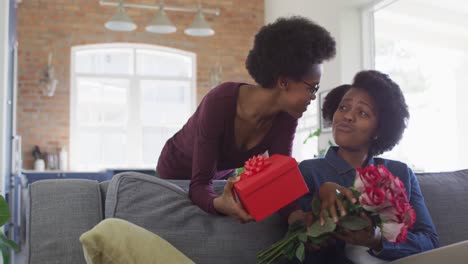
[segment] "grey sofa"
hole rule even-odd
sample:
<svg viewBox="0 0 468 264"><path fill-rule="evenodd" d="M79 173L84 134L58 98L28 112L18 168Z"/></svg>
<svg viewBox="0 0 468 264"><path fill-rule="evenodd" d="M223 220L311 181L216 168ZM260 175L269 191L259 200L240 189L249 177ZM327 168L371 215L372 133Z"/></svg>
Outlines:
<svg viewBox="0 0 468 264"><path fill-rule="evenodd" d="M122 173L117 175L110 181L100 183L88 180L46 180L34 182L29 188L27 216L27 262L35 264L48 263L85 263L81 246L78 239L81 234L93 227L104 218L115 217L127 220L143 227L163 237L197 263L256 263L255 253L281 238L285 231L285 227L278 215L274 215L258 223L241 224L227 217L209 215L191 203L187 196L188 181L165 181L153 176L137 173ZM465 192L468 188L468 170L452 172L417 174L428 207L439 234L441 246L461 241L468 240L468 227L465 223L468 215L468 205L465 201ZM225 182L215 182L215 189L220 192Z"/></svg>

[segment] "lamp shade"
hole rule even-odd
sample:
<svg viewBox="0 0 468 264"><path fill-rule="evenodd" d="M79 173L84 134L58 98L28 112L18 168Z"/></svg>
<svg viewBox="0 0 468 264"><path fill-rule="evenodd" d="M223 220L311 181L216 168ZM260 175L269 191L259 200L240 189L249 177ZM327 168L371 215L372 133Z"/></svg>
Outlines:
<svg viewBox="0 0 468 264"><path fill-rule="evenodd" d="M155 33L164 34L172 33L176 32L177 29L167 16L162 5L161 6L152 22L147 26L146 27L146 31Z"/></svg>
<svg viewBox="0 0 468 264"><path fill-rule="evenodd" d="M184 31L186 35L204 37L214 35L215 32L209 25L206 21L203 15L201 10L199 10L194 20L190 26Z"/></svg>
<svg viewBox="0 0 468 264"><path fill-rule="evenodd" d="M111 30L116 31L132 31L136 29L137 27L136 25L126 13L124 8L121 1L120 3L119 1L119 6L118 6L116 14L107 22L105 23L105 27Z"/></svg>

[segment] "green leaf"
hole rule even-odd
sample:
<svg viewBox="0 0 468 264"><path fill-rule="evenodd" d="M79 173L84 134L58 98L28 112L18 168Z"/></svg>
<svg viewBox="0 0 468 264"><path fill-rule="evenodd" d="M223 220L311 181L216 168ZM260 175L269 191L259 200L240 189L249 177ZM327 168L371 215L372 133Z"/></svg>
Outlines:
<svg viewBox="0 0 468 264"><path fill-rule="evenodd" d="M1 245L0 246L0 250L2 254L3 258L3 263L9 263L9 259L10 255L9 249L3 244Z"/></svg>
<svg viewBox="0 0 468 264"><path fill-rule="evenodd" d="M307 240L307 235L306 233L302 233L298 235L298 240L302 242L306 242Z"/></svg>
<svg viewBox="0 0 468 264"><path fill-rule="evenodd" d="M288 246L287 251L283 251L284 255L286 256L288 260L292 260L295 257L298 244L299 243L293 242L291 242Z"/></svg>
<svg viewBox="0 0 468 264"><path fill-rule="evenodd" d="M327 234L323 234L325 235L322 235L318 237L310 237L309 235L308 240L308 242L314 244L318 245L325 241L329 238L329 235Z"/></svg>
<svg viewBox="0 0 468 264"><path fill-rule="evenodd" d="M5 246L14 250L14 251L18 251L19 250L19 246L12 240L8 239L4 234L0 232L0 246Z"/></svg>
<svg viewBox="0 0 468 264"><path fill-rule="evenodd" d="M314 131L315 132L310 132L306 139L303 142L303 144L307 144L305 143L311 138L315 137L319 137L321 133L322 132L320 128Z"/></svg>
<svg viewBox="0 0 468 264"><path fill-rule="evenodd" d="M304 222L299 220L289 225L288 230L286 234L286 237L288 237L292 234L296 233L296 232L301 230L305 230Z"/></svg>
<svg viewBox="0 0 468 264"><path fill-rule="evenodd" d="M370 223L364 219L360 217L352 215L346 215L340 219L340 222L341 226L350 230L356 231L357 230L361 230L371 225L370 224Z"/></svg>
<svg viewBox="0 0 468 264"><path fill-rule="evenodd" d="M311 204L312 212L315 217L318 218L320 214L321 204L321 202L317 195L315 196L312 201Z"/></svg>
<svg viewBox="0 0 468 264"><path fill-rule="evenodd" d="M318 237L323 234L335 231L336 225L331 217L325 217L325 223L322 227L322 225L320 225L320 221L315 221L307 230L307 235L311 237Z"/></svg>
<svg viewBox="0 0 468 264"><path fill-rule="evenodd" d="M10 217L10 213L8 204L4 198L4 197L0 195L0 227L4 225L8 220Z"/></svg>
<svg viewBox="0 0 468 264"><path fill-rule="evenodd" d="M300 244L297 249L295 254L297 258L302 263L304 261L305 257L305 248L303 243L300 243Z"/></svg>
<svg viewBox="0 0 468 264"><path fill-rule="evenodd" d="M242 168L237 168L236 171L236 175L240 175L241 174L245 171L244 167L240 167Z"/></svg>

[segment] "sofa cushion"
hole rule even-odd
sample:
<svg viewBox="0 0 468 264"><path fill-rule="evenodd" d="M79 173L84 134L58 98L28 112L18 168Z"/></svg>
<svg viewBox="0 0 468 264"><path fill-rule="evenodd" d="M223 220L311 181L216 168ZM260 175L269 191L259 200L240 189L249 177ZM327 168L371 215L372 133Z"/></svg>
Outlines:
<svg viewBox="0 0 468 264"><path fill-rule="evenodd" d="M278 215L274 215L258 223L242 224L229 217L212 215L208 214L192 203L189 198L185 189L165 180L159 178L137 173L126 172L114 176L107 191L106 204L106 218L111 217L124 219L145 228L162 237L197 263L256 263L256 252L269 246L281 238L285 232L285 227Z"/></svg>
<svg viewBox="0 0 468 264"><path fill-rule="evenodd" d="M78 239L81 234L91 229L103 219L103 214L101 200L101 192L97 181L77 179L62 179L60 180L43 180L32 183L29 187L30 197L29 204L28 223L29 263L39 264L44 263L55 263L80 264L85 263L82 248Z"/></svg>
<svg viewBox="0 0 468 264"><path fill-rule="evenodd" d="M193 262L162 238L143 228L124 220L113 218L109 218L102 221L92 229L80 236L80 242L82 243L85 257L87 264L127 264L131 263L160 264L193 264Z"/></svg>
<svg viewBox="0 0 468 264"><path fill-rule="evenodd" d="M462 171L431 173L421 173L417 175L426 204L431 215L437 231L439 235L440 246L444 246L453 243L468 240L468 228L465 226L468 218L468 204L464 198L467 193L468 179L468 170L460 170Z"/></svg>

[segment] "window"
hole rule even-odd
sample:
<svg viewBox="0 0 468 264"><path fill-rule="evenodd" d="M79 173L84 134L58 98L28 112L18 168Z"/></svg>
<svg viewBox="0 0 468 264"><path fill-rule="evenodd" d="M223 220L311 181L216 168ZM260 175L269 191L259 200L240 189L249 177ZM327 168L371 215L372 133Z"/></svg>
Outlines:
<svg viewBox="0 0 468 264"><path fill-rule="evenodd" d="M70 158L70 165L72 170L96 170L108 168L154 168L162 148L167 139L179 130L193 112L195 105L195 57L193 53L151 45L131 44L101 44L99 45L79 46L72 49L72 75Z"/></svg>
<svg viewBox="0 0 468 264"><path fill-rule="evenodd" d="M468 160L468 141L466 137L468 130L466 119L468 111L465 101L468 95L465 85L468 80L465 72L468 65L468 11L468 4L463 0L442 1L428 0L399 0L372 12L374 49L375 55L372 62L376 69L389 74L402 88L410 111L410 118L408 127L401 142L395 149L383 156L404 161L418 171L443 171L467 168Z"/></svg>
<svg viewBox="0 0 468 264"><path fill-rule="evenodd" d="M316 100L312 101L307 110L299 120L297 128L293 145L293 152L292 156L299 162L305 159L310 159L314 157L319 155L318 146L318 137L314 136L309 138L309 135L314 132L319 128L318 121L318 97Z"/></svg>

